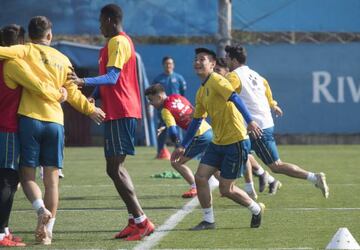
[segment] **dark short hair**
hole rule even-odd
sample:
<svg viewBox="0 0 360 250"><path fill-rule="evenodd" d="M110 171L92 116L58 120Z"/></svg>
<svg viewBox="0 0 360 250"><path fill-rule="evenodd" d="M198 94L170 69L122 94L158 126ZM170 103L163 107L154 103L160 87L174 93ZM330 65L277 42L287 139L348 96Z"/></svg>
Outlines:
<svg viewBox="0 0 360 250"><path fill-rule="evenodd" d="M157 83L149 87L145 90L145 96L151 95L155 95L165 92L165 90L163 86L159 83Z"/></svg>
<svg viewBox="0 0 360 250"><path fill-rule="evenodd" d="M231 45L233 46L227 45L225 48L225 52L227 52L230 58L233 59L235 58L240 64L245 64L247 58L247 54L245 48L239 45Z"/></svg>
<svg viewBox="0 0 360 250"><path fill-rule="evenodd" d="M44 37L48 31L52 28L52 24L50 20L47 17L43 16L36 16L32 18L31 19L28 26L28 30L30 39L35 40L44 38Z"/></svg>
<svg viewBox="0 0 360 250"><path fill-rule="evenodd" d="M196 47L195 52L196 55L200 53L205 53L211 56L213 60L216 60L216 53L213 51L209 49L205 48L197 48Z"/></svg>
<svg viewBox="0 0 360 250"><path fill-rule="evenodd" d="M216 61L216 65L217 65L223 68L227 68L227 66L228 68L227 63L225 58L217 58Z"/></svg>
<svg viewBox="0 0 360 250"><path fill-rule="evenodd" d="M0 44L3 46L9 46L13 45L21 43L20 42L20 41L25 39L25 30L22 26L15 24L11 24L0 29Z"/></svg>
<svg viewBox="0 0 360 250"><path fill-rule="evenodd" d="M117 24L122 23L123 15L123 13L121 7L115 4L108 4L103 7L102 7L101 11L101 15L105 17L107 17L116 22Z"/></svg>
<svg viewBox="0 0 360 250"><path fill-rule="evenodd" d="M167 60L172 59L173 61L173 58L169 56L166 56L162 58L162 64L164 64Z"/></svg>

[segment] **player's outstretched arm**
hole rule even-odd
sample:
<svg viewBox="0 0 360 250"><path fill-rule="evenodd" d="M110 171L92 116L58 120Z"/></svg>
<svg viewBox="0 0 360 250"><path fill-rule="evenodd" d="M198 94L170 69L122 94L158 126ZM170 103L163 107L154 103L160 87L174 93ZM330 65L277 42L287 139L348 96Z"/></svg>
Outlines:
<svg viewBox="0 0 360 250"><path fill-rule="evenodd" d="M185 137L181 143L181 145L175 149L171 156L171 160L172 162L176 162L180 161L184 153L186 148L188 147L191 142L192 139L195 135L200 126L203 119L204 118L193 118L187 130Z"/></svg>
<svg viewBox="0 0 360 250"><path fill-rule="evenodd" d="M169 136L172 142L175 143L175 147L179 147L180 145L180 141L178 132L176 124L175 126L172 126L168 127L168 130Z"/></svg>
<svg viewBox="0 0 360 250"><path fill-rule="evenodd" d="M70 105L80 112L88 116L98 124L99 124L104 120L106 115L101 109L97 107L83 95L76 85L71 82L68 81L64 86L66 89L68 93L68 100L67 100L70 104Z"/></svg>
<svg viewBox="0 0 360 250"><path fill-rule="evenodd" d="M107 68L108 73L100 76L87 78L79 78L74 71L69 72L68 75L68 80L70 80L77 85L81 87L84 86L89 86L110 85L115 85L120 75L120 69L119 69L115 67L111 67Z"/></svg>
<svg viewBox="0 0 360 250"><path fill-rule="evenodd" d="M50 83L42 81L35 75L28 64L24 61L20 59L16 59L14 60L9 60L5 65L4 71L5 73L5 81L11 81L35 93L40 96L45 100L53 102L62 102L66 100L67 96L67 92L63 90L56 89Z"/></svg>
<svg viewBox="0 0 360 250"><path fill-rule="evenodd" d="M25 57L28 51L28 47L25 45L12 45L14 46L6 47L0 46L0 59L20 59Z"/></svg>
<svg viewBox="0 0 360 250"><path fill-rule="evenodd" d="M166 126L164 128L158 136L167 128L171 139L178 147L180 143L180 142L178 138L177 126L176 121L174 117L170 111L166 108L162 108L161 113L162 120L163 120ZM159 129L158 131L159 134ZM160 129L162 128L158 128Z"/></svg>

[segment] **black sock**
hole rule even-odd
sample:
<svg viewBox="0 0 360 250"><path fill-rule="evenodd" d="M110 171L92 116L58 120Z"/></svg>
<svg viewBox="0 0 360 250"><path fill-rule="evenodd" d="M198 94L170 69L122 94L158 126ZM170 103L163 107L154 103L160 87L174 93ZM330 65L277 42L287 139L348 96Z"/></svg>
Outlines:
<svg viewBox="0 0 360 250"><path fill-rule="evenodd" d="M15 193L17 189L18 181L19 183L18 173L14 170L10 169L0 168L0 233L4 233L5 226L6 227L7 227L9 223L9 219Z"/></svg>

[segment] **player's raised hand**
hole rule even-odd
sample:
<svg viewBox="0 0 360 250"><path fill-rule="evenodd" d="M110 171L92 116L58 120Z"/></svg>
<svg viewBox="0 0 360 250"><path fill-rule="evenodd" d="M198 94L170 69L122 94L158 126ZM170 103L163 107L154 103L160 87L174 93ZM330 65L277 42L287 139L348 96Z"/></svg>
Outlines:
<svg viewBox="0 0 360 250"><path fill-rule="evenodd" d="M104 120L106 115L103 111L103 110L97 107L95 107L95 109L93 113L88 116L93 120L99 125L100 125L100 123Z"/></svg>
<svg viewBox="0 0 360 250"><path fill-rule="evenodd" d="M258 124L254 121L252 121L248 124L247 129L247 130L250 135L251 136L255 139L260 138L262 134L262 131Z"/></svg>
<svg viewBox="0 0 360 250"><path fill-rule="evenodd" d="M180 146L176 148L171 155L171 162L179 162L183 156L185 152L185 148L181 146Z"/></svg>
<svg viewBox="0 0 360 250"><path fill-rule="evenodd" d="M61 99L60 97L59 103L62 103L66 101L67 99L68 94L67 90L63 87L62 86L59 90L61 94Z"/></svg>
<svg viewBox="0 0 360 250"><path fill-rule="evenodd" d="M70 80L80 88L83 86L84 86L85 82L83 78L79 78L76 74L75 71L72 71L67 74L67 80Z"/></svg>

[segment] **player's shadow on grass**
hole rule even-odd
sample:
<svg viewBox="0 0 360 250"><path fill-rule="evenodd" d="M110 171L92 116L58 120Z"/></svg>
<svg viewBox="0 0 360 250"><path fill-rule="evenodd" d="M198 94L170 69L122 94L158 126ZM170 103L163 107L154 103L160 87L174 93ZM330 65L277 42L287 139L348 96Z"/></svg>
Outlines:
<svg viewBox="0 0 360 250"><path fill-rule="evenodd" d="M203 233L210 232L215 232L221 230L232 231L236 230L237 232L240 230L248 231L250 228L249 226L243 225L243 226L225 227L221 227L217 226L216 229L208 230L203 230L195 231L191 230L191 227L187 228L179 228L167 230L156 230L156 232L185 232L198 233L205 232ZM196 224L192 225L195 226L196 226Z"/></svg>

